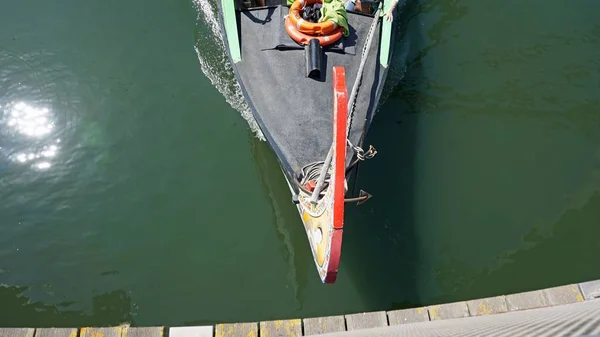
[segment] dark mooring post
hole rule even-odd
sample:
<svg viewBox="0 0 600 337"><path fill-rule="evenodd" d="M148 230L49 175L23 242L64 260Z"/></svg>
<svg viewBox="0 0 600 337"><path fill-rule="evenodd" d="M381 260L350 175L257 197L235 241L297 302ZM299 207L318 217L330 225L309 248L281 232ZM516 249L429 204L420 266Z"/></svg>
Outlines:
<svg viewBox="0 0 600 337"><path fill-rule="evenodd" d="M317 79L321 78L323 50L319 43L318 39L311 39L305 47L306 71L306 76L310 78Z"/></svg>

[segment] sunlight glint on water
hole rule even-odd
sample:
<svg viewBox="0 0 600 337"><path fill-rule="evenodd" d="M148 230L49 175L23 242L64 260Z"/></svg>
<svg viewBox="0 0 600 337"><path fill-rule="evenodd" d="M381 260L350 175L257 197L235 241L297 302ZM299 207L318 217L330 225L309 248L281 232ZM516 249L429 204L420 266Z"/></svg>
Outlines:
<svg viewBox="0 0 600 337"><path fill-rule="evenodd" d="M19 151L12 153L8 155L11 161L21 164L28 165L35 169L44 170L49 169L52 165L51 159L55 157L59 150L60 139L55 139L51 136L54 129L53 115L49 109L45 107L34 106L22 101L10 103L4 107L0 121L4 126L5 131L14 141L23 143Z"/></svg>

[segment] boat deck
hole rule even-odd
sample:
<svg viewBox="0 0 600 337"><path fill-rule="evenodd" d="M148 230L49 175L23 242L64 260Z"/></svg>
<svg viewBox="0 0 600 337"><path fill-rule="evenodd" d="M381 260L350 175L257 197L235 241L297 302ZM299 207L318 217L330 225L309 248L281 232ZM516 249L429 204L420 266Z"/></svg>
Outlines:
<svg viewBox="0 0 600 337"><path fill-rule="evenodd" d="M290 174L308 163L324 160L332 141L332 67L337 66L344 66L349 96L358 71L362 51L373 17L350 12L347 17L351 28L349 37L343 38L344 49L336 52L326 49L323 64L326 71L324 78L317 80L305 77L305 51L289 38L284 28L284 18L288 11L287 6L275 6L266 8L239 11L239 21L242 61L235 64L241 85L254 114L271 146L278 155L284 168ZM366 124L370 122L378 101L385 74L384 68L379 64L379 48L380 24L379 22L367 59L351 127L350 140L355 144L361 143ZM276 50L275 47L281 44L297 48L290 50ZM353 154L349 151L347 163Z"/></svg>

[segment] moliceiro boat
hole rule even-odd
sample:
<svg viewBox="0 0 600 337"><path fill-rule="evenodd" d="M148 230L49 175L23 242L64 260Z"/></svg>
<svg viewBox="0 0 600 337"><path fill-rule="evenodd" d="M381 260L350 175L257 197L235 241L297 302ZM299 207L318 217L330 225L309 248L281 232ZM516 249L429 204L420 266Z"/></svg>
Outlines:
<svg viewBox="0 0 600 337"><path fill-rule="evenodd" d="M391 4L378 1L359 4L351 10L340 0L298 0L283 4L276 0L218 0L220 21L227 53L244 96L259 126L270 146L276 154L291 191L290 201L296 204L305 228L316 266L323 283L335 283L340 262L345 208L364 202L372 196L362 190L353 196L348 177L355 177L358 162L375 156L375 147L363 148L363 143L377 107L390 62L393 39L393 22L384 18L382 14Z"/></svg>

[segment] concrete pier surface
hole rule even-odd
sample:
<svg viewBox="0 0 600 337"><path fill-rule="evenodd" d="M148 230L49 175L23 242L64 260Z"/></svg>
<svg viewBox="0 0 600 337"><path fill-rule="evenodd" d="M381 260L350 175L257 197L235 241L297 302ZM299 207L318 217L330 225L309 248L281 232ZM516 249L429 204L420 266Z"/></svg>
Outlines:
<svg viewBox="0 0 600 337"><path fill-rule="evenodd" d="M213 326L160 327L132 327L126 326L108 327L58 328L0 328L0 337L203 337L272 337L311 336L320 335L324 337L349 336L461 336L465 335L524 336L530 335L543 336L590 336L600 333L600 280L521 293L400 310L349 314L336 316L270 321L217 324Z"/></svg>

